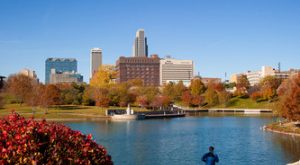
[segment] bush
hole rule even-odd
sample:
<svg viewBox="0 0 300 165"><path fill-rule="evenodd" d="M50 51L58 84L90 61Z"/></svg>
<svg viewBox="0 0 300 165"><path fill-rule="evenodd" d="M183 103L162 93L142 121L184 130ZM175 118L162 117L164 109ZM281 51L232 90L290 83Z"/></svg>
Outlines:
<svg viewBox="0 0 300 165"><path fill-rule="evenodd" d="M251 99L257 102L263 97L261 93L262 92L257 91L255 92L253 92L250 96Z"/></svg>
<svg viewBox="0 0 300 165"><path fill-rule="evenodd" d="M27 120L14 112L0 121L0 164L100 164L111 165L112 161L104 148L93 141L91 135L84 135L77 131L73 131L68 127L61 124L49 123L44 120L42 121L36 121L32 119Z"/></svg>

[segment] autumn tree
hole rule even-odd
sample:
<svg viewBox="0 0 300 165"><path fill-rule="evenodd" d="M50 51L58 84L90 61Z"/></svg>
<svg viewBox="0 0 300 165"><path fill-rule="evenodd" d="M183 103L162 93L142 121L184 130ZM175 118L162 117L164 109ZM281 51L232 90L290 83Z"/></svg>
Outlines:
<svg viewBox="0 0 300 165"><path fill-rule="evenodd" d="M208 87L208 88L205 93L205 100L208 105L211 106L219 104L219 100L217 92L211 87Z"/></svg>
<svg viewBox="0 0 300 165"><path fill-rule="evenodd" d="M228 103L229 99L230 101L231 96L232 95L228 92L224 90L224 91L217 92L218 98L220 104L224 104Z"/></svg>
<svg viewBox="0 0 300 165"><path fill-rule="evenodd" d="M190 88L191 92L191 93L193 96L200 95L204 93L206 89L205 86L201 80L202 79L197 79L199 78L191 80Z"/></svg>
<svg viewBox="0 0 300 165"><path fill-rule="evenodd" d="M63 102L63 104L71 104L78 105L82 104L83 96L84 91L86 86L85 84L69 83L66 84L59 84L58 88L59 87L61 91L61 98Z"/></svg>
<svg viewBox="0 0 300 165"><path fill-rule="evenodd" d="M250 84L246 75L242 75L238 77L236 87L239 88L244 88L249 89L250 85Z"/></svg>
<svg viewBox="0 0 300 165"><path fill-rule="evenodd" d="M26 100L26 99L30 98L31 92L33 91L34 85L36 82L35 80L25 75L18 74L16 75L9 76L8 80L7 81L7 89L8 93L9 93L16 97L17 101L21 104L25 102Z"/></svg>
<svg viewBox="0 0 300 165"><path fill-rule="evenodd" d="M147 98L148 103L151 103L155 97L155 96L159 94L159 89L156 87L149 86L147 87L143 87L139 88L139 92L138 95L141 96L146 96Z"/></svg>
<svg viewBox="0 0 300 165"><path fill-rule="evenodd" d="M59 88L55 85L51 84L48 84L44 86L40 86L41 94L40 103L41 107L45 108L45 114L49 113L48 112L48 108L53 105L57 105L60 104L60 92Z"/></svg>
<svg viewBox="0 0 300 165"><path fill-rule="evenodd" d="M236 87L237 88L234 94L235 95L239 97L248 97L248 89L250 88L250 84L248 80L246 75L242 75L238 77Z"/></svg>
<svg viewBox="0 0 300 165"><path fill-rule="evenodd" d="M153 107L156 107L165 108L169 106L170 102L170 98L167 96L162 95L159 95L155 96L151 103L152 108Z"/></svg>
<svg viewBox="0 0 300 165"><path fill-rule="evenodd" d="M265 77L260 81L259 86L261 90L262 97L267 100L269 100L273 98L277 95L277 89L280 85L281 84L281 80L277 78L274 76L267 76Z"/></svg>
<svg viewBox="0 0 300 165"><path fill-rule="evenodd" d="M130 79L132 80L128 80L128 84L131 86L136 87L142 87L143 85L143 80L139 79Z"/></svg>
<svg viewBox="0 0 300 165"><path fill-rule="evenodd" d="M108 107L110 102L110 100L108 96L109 92L110 91L106 88L94 88L93 91L93 99L95 100L96 106L103 107Z"/></svg>
<svg viewBox="0 0 300 165"><path fill-rule="evenodd" d="M85 87L85 89L82 96L82 104L85 105L95 105L95 102L93 94L93 90L94 88L88 85Z"/></svg>
<svg viewBox="0 0 300 165"><path fill-rule="evenodd" d="M197 96L192 96L190 104L193 106L201 106L202 105L204 101L204 97L199 95L195 95Z"/></svg>
<svg viewBox="0 0 300 165"><path fill-rule="evenodd" d="M112 70L109 68L102 66L101 66L97 72L93 75L91 80L90 83L91 86L94 87L98 88L107 87L108 84L112 83L112 81L115 77L116 72L113 70Z"/></svg>
<svg viewBox="0 0 300 165"><path fill-rule="evenodd" d="M170 82L168 83L163 86L162 93L163 95L167 96L172 100L174 100L176 96L175 88L175 84L174 82Z"/></svg>
<svg viewBox="0 0 300 165"><path fill-rule="evenodd" d="M282 117L283 117L291 121L295 121L300 120L300 73L298 73L291 78L286 81L286 82L282 84L281 91L279 92L280 96L280 102L279 109L278 109Z"/></svg>
<svg viewBox="0 0 300 165"><path fill-rule="evenodd" d="M180 101L181 99L182 93L187 90L187 88L183 83L183 81L179 81L179 82L175 84L174 89L175 96L174 101Z"/></svg>
<svg viewBox="0 0 300 165"><path fill-rule="evenodd" d="M147 97L144 95L139 96L137 97L136 102L139 106L143 107L147 107L149 103Z"/></svg>
<svg viewBox="0 0 300 165"><path fill-rule="evenodd" d="M193 96L192 95L190 92L191 91L186 91L182 93L182 98L181 96L182 103L186 106L190 106L192 101Z"/></svg>

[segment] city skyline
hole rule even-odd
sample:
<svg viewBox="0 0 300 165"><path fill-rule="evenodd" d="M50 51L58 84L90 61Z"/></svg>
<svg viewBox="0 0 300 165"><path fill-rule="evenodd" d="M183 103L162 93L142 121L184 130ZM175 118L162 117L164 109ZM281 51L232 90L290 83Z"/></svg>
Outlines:
<svg viewBox="0 0 300 165"><path fill-rule="evenodd" d="M23 68L35 70L40 80L44 81L44 62L48 57L74 58L78 59L78 71L84 75L84 82L88 82L90 71L89 63L90 49L94 47L99 47L103 49L103 64L114 64L119 56L132 56L132 40L137 29L143 28L147 33L149 48L149 54L157 54L162 58L168 54L177 59L192 59L195 63L195 73L200 72L200 76L217 77L223 78L226 71L228 80L231 74L259 68L264 65L276 66L279 61L282 65L282 71L291 68L299 68L300 50L298 46L300 44L299 21L300 13L298 1L287 0L289 1L272 1L272 3L265 1L234 1L230 3L219 1L214 2L196 1L185 3L178 1L153 1L149 2L143 1L145 8L133 11L141 2L137 1L117 2L119 3L90 1L90 3L77 2L71 3L62 2L58 4L50 1L0 1L0 19L2 23L0 30L0 57L5 60L0 60L0 74L5 76L16 73ZM93 10L102 7L101 11ZM91 22L95 24L91 27ZM122 10L129 11L124 13Z"/></svg>

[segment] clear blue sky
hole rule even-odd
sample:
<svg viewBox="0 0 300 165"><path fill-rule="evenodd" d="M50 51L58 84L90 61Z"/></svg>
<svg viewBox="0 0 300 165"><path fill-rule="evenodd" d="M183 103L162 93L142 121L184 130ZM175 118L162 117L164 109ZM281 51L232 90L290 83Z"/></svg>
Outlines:
<svg viewBox="0 0 300 165"><path fill-rule="evenodd" d="M144 27L148 41L150 54L158 53L161 58L168 54L179 59L190 59L195 61L195 74L199 71L202 76L219 77L224 78L224 73L230 74L250 70L258 70L263 65L269 65L275 67L279 61L282 65L282 69L295 68L300 68L300 0L294 0L179 0L76 0L0 0L0 75L7 76L24 68L34 69L40 79L44 82L45 66L45 60L49 57L72 57L78 59L78 71L84 75L85 82L89 77L89 52L92 47L99 47L103 49L103 62L107 64L114 64L119 55L131 56L132 46L136 30Z"/></svg>

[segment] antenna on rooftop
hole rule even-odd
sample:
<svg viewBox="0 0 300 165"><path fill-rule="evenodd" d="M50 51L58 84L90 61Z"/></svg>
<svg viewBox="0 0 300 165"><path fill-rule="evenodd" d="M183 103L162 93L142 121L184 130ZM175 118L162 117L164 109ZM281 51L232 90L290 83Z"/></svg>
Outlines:
<svg viewBox="0 0 300 165"><path fill-rule="evenodd" d="M278 71L281 72L281 63L279 61L278 66Z"/></svg>

